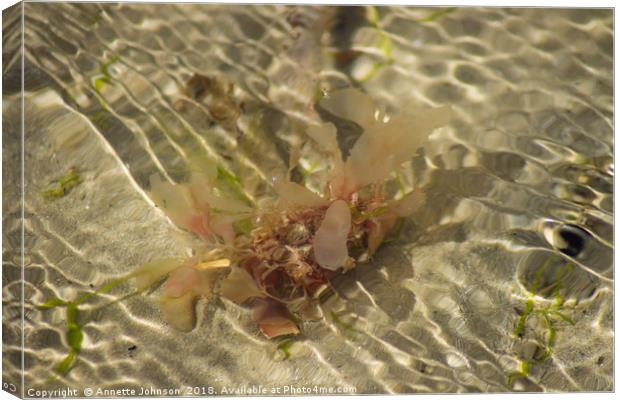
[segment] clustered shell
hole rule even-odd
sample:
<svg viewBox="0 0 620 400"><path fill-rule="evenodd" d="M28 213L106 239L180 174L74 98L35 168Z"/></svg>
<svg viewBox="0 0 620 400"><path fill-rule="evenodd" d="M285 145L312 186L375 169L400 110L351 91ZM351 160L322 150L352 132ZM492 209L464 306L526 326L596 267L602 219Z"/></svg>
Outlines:
<svg viewBox="0 0 620 400"><path fill-rule="evenodd" d="M217 171L209 162L196 166L188 184L175 184L163 181L158 175L151 178L151 197L175 225L192 232L204 240L204 246L196 250L194 256L187 260L171 259L150 263L134 272L139 290L151 286L164 276L169 275L162 288L160 306L165 320L176 329L187 332L195 326L195 303L200 297L209 300L216 294L238 304L252 306L258 327L268 338L299 333L298 319L315 319L319 296L329 285L330 280L334 275L355 267L357 261L349 255L352 248L366 248L366 255L372 255L399 219L415 213L425 203L425 193L419 188L397 200L386 198L384 184L398 167L408 160L434 129L447 123L451 114L448 107L427 109L404 113L387 118L378 112L371 98L357 89L348 88L334 92L319 102L321 107L336 116L357 123L364 130L345 161L338 146L336 126L328 122L309 126L305 132L331 160L331 167L323 193L316 193L301 184L282 179L275 181L274 188L278 197L275 205L269 209L255 210L236 199L225 197L214 188ZM233 223L252 216L257 222L249 233L235 232Z"/></svg>

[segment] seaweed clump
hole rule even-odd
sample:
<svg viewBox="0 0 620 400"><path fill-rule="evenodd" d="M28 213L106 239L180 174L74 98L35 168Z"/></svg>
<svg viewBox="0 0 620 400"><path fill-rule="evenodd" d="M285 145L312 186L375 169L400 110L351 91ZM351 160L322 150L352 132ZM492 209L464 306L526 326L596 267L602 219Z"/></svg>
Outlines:
<svg viewBox="0 0 620 400"><path fill-rule="evenodd" d="M246 201L218 189L217 183L221 168L207 162L193 168L189 182L180 184L164 181L158 176L151 177L151 197L174 224L199 236L203 242L191 258L184 260L166 260L148 264L133 273L139 290L146 289L168 276L162 287L160 305L165 320L177 330L190 331L195 325L195 303L200 297L209 300L216 296L251 307L260 331L269 338L300 334L299 321L322 318L318 298L329 286L330 280L336 275L355 268L359 261L372 255L396 225L397 221L412 214L425 204L425 193L420 187L397 198L388 197L386 186L397 168L412 157L433 130L447 123L451 114L448 107L417 110L388 117L377 110L372 99L358 90L350 88L334 92L320 101L320 106L335 116L358 124L364 130L345 160L338 145L336 127L330 122L309 126L305 132L326 157L330 166L322 192L318 193L301 184L284 179L273 180L274 190L277 195L269 205L257 209ZM354 249L363 249L364 257L353 258Z"/></svg>

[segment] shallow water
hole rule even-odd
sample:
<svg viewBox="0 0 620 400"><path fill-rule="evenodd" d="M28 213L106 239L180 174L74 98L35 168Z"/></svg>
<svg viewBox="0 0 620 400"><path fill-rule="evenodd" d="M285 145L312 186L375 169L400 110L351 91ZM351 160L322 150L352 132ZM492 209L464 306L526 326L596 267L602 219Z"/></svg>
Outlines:
<svg viewBox="0 0 620 400"><path fill-rule="evenodd" d="M354 387L357 393L555 391L613 391L613 180L612 81L613 27L611 10L460 8L443 13L430 8L380 7L374 21L365 8L322 9L250 6L25 3L24 258L20 257L19 173L19 104L19 57L4 59L3 194L4 382L19 382L20 264L25 263L24 360L26 389L78 388L176 388L212 386L220 394L223 387ZM96 308L132 292L126 284L82 306L84 341L77 363L67 375L48 382L54 367L69 352L64 309L41 311L34 306L56 296L69 301L153 259L185 254L188 237L173 226L148 198L148 177L156 172L179 181L186 177L188 156L195 153L214 155L240 177L248 191L258 196L272 194L268 178L286 171L291 144L303 141L302 119L315 115L311 105L316 92L352 85L361 87L390 112L409 106L450 104L456 112L452 124L438 130L401 173L405 185L423 184L429 196L428 205L409 220L399 241L382 246L373 260L334 282L338 295L325 300L324 311L339 317L305 323L287 361L273 342L261 338L248 311L222 299L199 306L197 328L186 334L174 331L163 322L154 296L137 296L100 308ZM195 73L224 76L235 84L234 98L245 103L237 131L215 118L204 104L189 100L181 94L184 83ZM73 166L79 170L84 181L57 201L46 201L40 194ZM344 149L356 136L356 127L340 123ZM16 28L18 13L5 14L3 30ZM532 315L520 326L531 298ZM320 40L318 26L330 30ZM323 24L333 14L337 24Z"/></svg>

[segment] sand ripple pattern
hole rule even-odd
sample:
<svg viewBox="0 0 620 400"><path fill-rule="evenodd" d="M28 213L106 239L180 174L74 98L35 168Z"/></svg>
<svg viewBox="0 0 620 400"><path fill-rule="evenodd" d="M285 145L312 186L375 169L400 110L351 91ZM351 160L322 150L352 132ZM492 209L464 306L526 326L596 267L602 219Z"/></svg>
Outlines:
<svg viewBox="0 0 620 400"><path fill-rule="evenodd" d="M613 299L612 14L610 10L459 8L438 16L436 10L400 7L378 8L375 23L367 22L364 8L350 7L332 34L335 42L294 53L299 30L286 21L291 14L311 21L324 10L263 6L26 3L25 258L20 259L17 203L6 203L3 241L5 310L3 327L10 345L4 359L5 380L12 379L20 365L19 334L12 326L19 317L19 264L25 262L25 387L114 388L259 385L272 386L354 386L358 393L470 392L612 390ZM164 324L153 296L137 296L104 308L97 307L131 292L127 284L85 307L84 348L73 371L49 385L50 368L67 354L62 311L41 311L34 306L54 296L70 300L152 259L184 253L186 238L151 203L145 191L150 174L159 173L177 181L186 177L187 159L193 153L213 155L240 176L249 191L270 194L269 177L286 170L290 146L305 139L297 129L308 99L306 71L319 64L316 77L323 88L359 85L390 111L417 105L452 104L456 117L451 126L438 130L424 149L401 171L405 183L420 182L428 189L429 205L406 223L401 240L383 247L374 260L333 283L338 293L323 304L326 320L306 324L289 360L280 360L275 344L261 338L247 311L223 300L199 305L198 329L184 335ZM182 112L175 106L183 83L194 73L226 75L237 87L235 95L248 106L239 123L244 139L217 123L204 105L190 100ZM83 171L85 182L57 202L46 202L38 193L73 165ZM552 334L541 310L554 304L560 296L564 318L551 316L554 338L549 357L542 356ZM519 335L514 334L535 286L537 294L533 313ZM363 51L348 61L337 61L331 54L349 48ZM17 131L18 111L9 111L4 127ZM388 37L392 53L388 63L377 44ZM528 376L510 376L528 360L532 361ZM17 87L9 86L4 97L17 103ZM250 129L255 115L262 115L260 129ZM2 71L5 77L15 73L15 61ZM567 239L578 248L560 251ZM8 197L19 198L15 184ZM5 148L5 159L18 148Z"/></svg>

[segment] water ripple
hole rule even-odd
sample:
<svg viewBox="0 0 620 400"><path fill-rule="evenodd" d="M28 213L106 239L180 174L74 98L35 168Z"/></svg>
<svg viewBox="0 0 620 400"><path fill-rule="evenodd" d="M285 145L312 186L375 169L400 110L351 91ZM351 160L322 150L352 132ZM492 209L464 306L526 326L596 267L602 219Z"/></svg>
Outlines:
<svg viewBox="0 0 620 400"><path fill-rule="evenodd" d="M26 3L26 117L25 260L19 254L18 202L3 202L4 320L7 347L3 367L5 381L13 380L20 365L19 332L10 325L20 317L19 265L26 264L25 353L27 385L44 386L53 366L67 354L63 311L41 311L33 307L52 297L72 299L153 259L186 253L192 238L176 229L153 205L145 190L153 172L177 181L185 179L191 154L209 154L239 176L250 194L271 194L270 178L286 172L291 149L306 141L301 127L315 112L310 106L317 88L330 89L355 84L374 96L388 112L421 105L451 104L456 116L452 124L435 132L424 149L399 171L406 185L424 185L430 205L407 221L399 243L384 246L371 261L333 283L337 293L322 305L325 320L304 323L304 335L294 344L291 359L280 360L276 344L263 340L246 310L224 300L199 305L198 328L184 335L165 325L153 296L138 296L104 308L100 306L132 291L125 284L85 307L84 347L75 369L52 385L119 387L200 385L352 385L361 393L552 391L608 391L612 389L613 299L613 16L610 10L459 8L439 15L436 8L376 7L376 20L368 21L363 7L350 8L321 40L299 47L304 28L292 26L287 18L314 21L326 8L259 6ZM195 73L224 76L234 83L234 99L244 106L236 131L217 122L206 105L182 95L183 85ZM81 169L85 181L66 197L49 204L39 193L71 166ZM551 335L543 311L560 299L563 318L552 317L555 340L548 358L539 358ZM4 199L18 199L18 176L5 173ZM2 131L17 131L18 110L7 105ZM5 140L4 166L16 163L18 142ZM531 292L536 290L535 311L517 335ZM8 84L5 105L17 102L17 89ZM3 78L16 76L17 62L5 63ZM527 360L532 369L527 376L512 376ZM388 39L392 58L385 62L381 41ZM339 50L358 50L350 59L333 57ZM8 17L2 31L14 25Z"/></svg>

